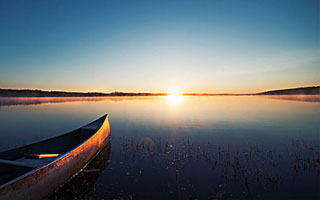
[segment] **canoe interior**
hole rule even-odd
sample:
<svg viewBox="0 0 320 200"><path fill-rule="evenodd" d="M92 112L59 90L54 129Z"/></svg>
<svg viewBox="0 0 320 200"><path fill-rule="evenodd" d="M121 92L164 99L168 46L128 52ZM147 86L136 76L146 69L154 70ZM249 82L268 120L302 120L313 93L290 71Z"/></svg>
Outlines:
<svg viewBox="0 0 320 200"><path fill-rule="evenodd" d="M0 185L1 185L9 181L26 173L30 171L35 168L23 167L11 165L3 164L0 163Z"/></svg>
<svg viewBox="0 0 320 200"><path fill-rule="evenodd" d="M83 127L60 136L25 146L2 152L0 152L0 186L34 169L39 168L59 158L59 157L37 159L29 156L31 155L46 154L59 154L63 155L67 153L85 141L94 134L100 128L104 121L106 117L103 117Z"/></svg>

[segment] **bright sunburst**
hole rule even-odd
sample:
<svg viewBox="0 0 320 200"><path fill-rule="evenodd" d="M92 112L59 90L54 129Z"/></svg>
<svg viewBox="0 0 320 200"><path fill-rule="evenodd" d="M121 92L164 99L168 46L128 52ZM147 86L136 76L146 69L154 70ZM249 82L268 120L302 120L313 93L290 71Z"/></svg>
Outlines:
<svg viewBox="0 0 320 200"><path fill-rule="evenodd" d="M169 93L170 96L180 96L180 93L178 89L171 89Z"/></svg>
<svg viewBox="0 0 320 200"><path fill-rule="evenodd" d="M181 96L181 94L178 89L172 89L168 94L168 96L166 97L169 104L174 106L180 104L183 98L183 96Z"/></svg>

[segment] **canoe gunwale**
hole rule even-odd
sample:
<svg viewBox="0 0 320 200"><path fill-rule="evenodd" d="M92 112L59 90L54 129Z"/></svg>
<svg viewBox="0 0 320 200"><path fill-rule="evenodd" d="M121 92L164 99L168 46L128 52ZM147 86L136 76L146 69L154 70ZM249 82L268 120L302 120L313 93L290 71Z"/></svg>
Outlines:
<svg viewBox="0 0 320 200"><path fill-rule="evenodd" d="M104 147L108 145L106 143L100 150L96 152L96 154L92 157L90 159L81 169L70 177L65 183L61 185L57 188L56 188L55 192L56 192L63 187L66 183L70 181L74 178L80 173L81 173L81 171L87 167L91 162L91 161L95 159L98 154L99 156L99 154ZM106 137L109 138L110 138L110 136Z"/></svg>
<svg viewBox="0 0 320 200"><path fill-rule="evenodd" d="M103 122L101 124L95 131L95 132L86 139L73 148L59 156L57 158L50 162L40 167L37 167L26 173L9 181L8 182L1 185L0 186L0 190L31 175L49 166L54 164L60 160L67 156L83 145L84 145L97 134L104 125L108 119L108 114L106 114L101 117L93 121L94 122L88 123L90 124L99 120L100 119L104 118ZM62 136L69 133L74 131L81 130L82 128L87 126L88 124L84 125L79 128L61 135ZM54 138L50 138L39 142L41 142L52 139ZM93 158L92 158L88 161L90 162ZM16 149L21 147L16 147L18 148L13 148ZM37 141L36 143L32 143L34 144L38 143ZM97 154L93 155L96 156ZM33 144L28 144L31 145ZM24 145L27 146L29 145Z"/></svg>

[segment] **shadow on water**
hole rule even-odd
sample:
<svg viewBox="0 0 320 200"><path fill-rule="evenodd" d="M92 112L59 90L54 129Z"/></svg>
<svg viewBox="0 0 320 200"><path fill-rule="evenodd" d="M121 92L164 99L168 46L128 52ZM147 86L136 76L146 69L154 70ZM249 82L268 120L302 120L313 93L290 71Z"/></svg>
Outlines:
<svg viewBox="0 0 320 200"><path fill-rule="evenodd" d="M101 174L106 168L108 166L111 148L111 144L110 139L107 144L95 158L90 162L86 168L85 168L78 174L57 191L54 195L52 195L49 199L53 200L60 199L84 199L86 195L88 195L89 191L93 189L94 191L94 186L97 180Z"/></svg>
<svg viewBox="0 0 320 200"><path fill-rule="evenodd" d="M320 95L263 95L263 97L271 99L280 100L293 101L310 102L316 102L316 103L320 102Z"/></svg>

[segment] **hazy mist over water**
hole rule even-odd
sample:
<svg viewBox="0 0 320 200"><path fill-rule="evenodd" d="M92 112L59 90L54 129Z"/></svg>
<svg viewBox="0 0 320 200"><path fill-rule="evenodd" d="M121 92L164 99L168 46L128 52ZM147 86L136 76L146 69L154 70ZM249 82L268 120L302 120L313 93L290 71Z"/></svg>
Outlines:
<svg viewBox="0 0 320 200"><path fill-rule="evenodd" d="M1 140L0 149L4 149L34 142L43 139L55 136L76 128L106 113L110 114L110 121L112 129L112 135L116 136L149 135L170 137L175 136L194 136L198 137L203 135L211 137L229 135L227 139L232 141L234 137L241 137L247 140L259 140L260 136L264 136L263 141L267 138L275 141L279 138L293 139L297 137L307 139L316 139L319 135L319 127L318 120L320 116L320 102L314 102L319 96L313 95L313 101L304 101L301 94L297 98L282 96L248 96L182 97L177 100L170 97L120 97L98 98L1 98L0 110Z"/></svg>

